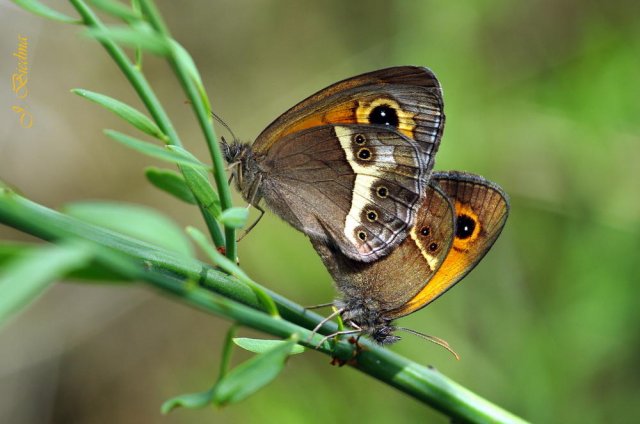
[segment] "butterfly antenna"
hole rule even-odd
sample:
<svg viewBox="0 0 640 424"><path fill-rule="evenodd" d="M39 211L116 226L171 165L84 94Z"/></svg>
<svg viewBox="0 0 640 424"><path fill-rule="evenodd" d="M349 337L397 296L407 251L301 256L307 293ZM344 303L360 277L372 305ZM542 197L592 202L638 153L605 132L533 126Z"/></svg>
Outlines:
<svg viewBox="0 0 640 424"><path fill-rule="evenodd" d="M415 335L438 345L444 348L450 352L458 360L460 360L460 356L452 349L448 342L438 337L425 334L403 327L396 327L397 330L401 330Z"/></svg>
<svg viewBox="0 0 640 424"><path fill-rule="evenodd" d="M219 116L212 112L211 113L213 118L227 130L231 135L233 139L233 142L237 143L239 140L231 129Z"/></svg>

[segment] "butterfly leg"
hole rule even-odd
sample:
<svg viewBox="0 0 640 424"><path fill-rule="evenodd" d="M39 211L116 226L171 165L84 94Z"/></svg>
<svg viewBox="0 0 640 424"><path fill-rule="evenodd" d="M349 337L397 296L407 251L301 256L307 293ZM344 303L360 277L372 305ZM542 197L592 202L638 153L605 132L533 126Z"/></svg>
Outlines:
<svg viewBox="0 0 640 424"><path fill-rule="evenodd" d="M361 333L363 331L360 329L355 329L351 330L345 330L336 332L326 336L322 338L320 342L315 346L316 349L320 347L326 341L331 338L336 337L342 335Z"/></svg>
<svg viewBox="0 0 640 424"><path fill-rule="evenodd" d="M334 303L332 302L327 302L329 303L317 304L318 305L305 306L304 309L312 310L313 309L320 309L322 308L334 306Z"/></svg>
<svg viewBox="0 0 640 424"><path fill-rule="evenodd" d="M310 335L307 340L307 342L310 342L313 337L324 324L332 319L342 313L344 309L337 309L328 316L321 321L312 331Z"/></svg>
<svg viewBox="0 0 640 424"><path fill-rule="evenodd" d="M237 242L240 242L258 223L262 218L265 212L265 210L260 206L256 204L257 205L253 205L260 213L259 217L249 226L237 240ZM251 204L246 207L248 208L252 206L252 205Z"/></svg>

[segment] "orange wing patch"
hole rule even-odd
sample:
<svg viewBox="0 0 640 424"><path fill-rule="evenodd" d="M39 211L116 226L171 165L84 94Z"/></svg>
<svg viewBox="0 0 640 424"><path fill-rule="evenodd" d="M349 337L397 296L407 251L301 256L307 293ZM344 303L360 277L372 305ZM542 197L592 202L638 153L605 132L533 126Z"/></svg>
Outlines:
<svg viewBox="0 0 640 424"><path fill-rule="evenodd" d="M468 204L463 204L459 201L455 201L455 208L458 222L458 226L464 228L457 228L452 248L460 252L467 252L477 239L481 231L481 224L478 216Z"/></svg>
<svg viewBox="0 0 640 424"><path fill-rule="evenodd" d="M320 113L311 115L306 118L301 120L293 125L288 126L283 128L283 130L273 136L272 142L267 145L273 144L278 139L286 137L288 135L311 128L320 126L336 124L355 124L360 123L356 116L356 109L358 108L358 104L355 100L351 102L342 104L337 108L329 110L324 113Z"/></svg>
<svg viewBox="0 0 640 424"><path fill-rule="evenodd" d="M481 227L478 216L471 207L456 200L455 204L458 226L467 224L468 228L456 228L456 234L451 248L442 264L425 287L404 305L392 313L396 317L407 315L425 306L437 298L457 282L474 264L477 258L473 253L469 254L481 233ZM461 217L467 218L463 223Z"/></svg>

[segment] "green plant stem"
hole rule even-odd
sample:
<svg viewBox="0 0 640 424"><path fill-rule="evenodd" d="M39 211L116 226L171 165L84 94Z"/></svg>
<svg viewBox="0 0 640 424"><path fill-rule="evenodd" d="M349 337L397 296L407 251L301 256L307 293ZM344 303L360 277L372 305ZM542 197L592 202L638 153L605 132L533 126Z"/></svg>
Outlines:
<svg viewBox="0 0 640 424"><path fill-rule="evenodd" d="M169 61L184 90L191 102L192 107L205 137L213 165L213 175L220 198L222 210L233 207L230 190L227 180L224 161L210 115L206 110L203 100L199 94L194 82L190 77L182 62L177 60L172 50ZM140 2L144 14L153 28L168 40L172 38L170 33L161 16L152 1L142 0ZM235 229L225 226L226 256L234 262L237 258L237 251Z"/></svg>
<svg viewBox="0 0 640 424"><path fill-rule="evenodd" d="M137 240L77 220L32 202L3 188L0 192L0 222L46 240L53 241L69 238L81 238L108 247L128 256L144 270L137 277L168 294L176 296L179 301L279 337L286 338L296 334L304 345L313 346L320 338L319 333L308 343L309 332L322 318L285 298L265 289L276 303L283 319L275 319L259 310L260 304L253 291L239 281L192 258L184 257ZM417 364L390 351L364 340L360 342L362 349L351 366L439 410L458 422L487 423L523 423L524 421L473 393L436 371ZM354 348L347 341L337 342L331 353L325 343L318 351L343 359L349 359ZM334 323L326 323L319 332L328 335L338 329ZM189 281L198 281L213 292L185 283Z"/></svg>
<svg viewBox="0 0 640 424"><path fill-rule="evenodd" d="M226 375L228 371L234 345L233 340L235 336L237 331L237 325L232 325L227 332L225 338L219 371L218 377L218 381Z"/></svg>
<svg viewBox="0 0 640 424"><path fill-rule="evenodd" d="M107 37L99 41L129 81L158 126L167 135L170 144L182 147L182 143L168 116L150 85L138 67L132 64L125 52L113 41ZM81 0L69 0L82 18L85 26L103 31L107 29L103 23L85 2ZM214 219L204 216L204 218L214 243L218 247L225 246L225 238ZM205 207L199 204L201 212L206 216ZM235 233L232 239L235 247ZM214 161L214 167L219 167ZM230 190L227 185L226 192Z"/></svg>
<svg viewBox="0 0 640 424"><path fill-rule="evenodd" d="M99 41L132 85L136 92L156 123L160 128L169 138L172 145L182 146L180 139L163 107L158 99L155 95L153 90L140 70L132 64L124 51L114 42L107 38ZM69 0L78 12L82 18L85 26L98 29L104 31L108 30L104 25L83 0Z"/></svg>

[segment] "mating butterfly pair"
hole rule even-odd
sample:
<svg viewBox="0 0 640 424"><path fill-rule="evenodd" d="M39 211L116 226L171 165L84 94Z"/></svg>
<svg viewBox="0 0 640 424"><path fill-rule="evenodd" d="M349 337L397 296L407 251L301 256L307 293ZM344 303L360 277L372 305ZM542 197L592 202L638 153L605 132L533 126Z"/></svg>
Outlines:
<svg viewBox="0 0 640 424"><path fill-rule="evenodd" d="M252 146L222 143L226 159L232 166L237 186L247 202L258 207L263 198L270 209L294 227L307 235L333 277L343 297L335 303L343 319L358 332L365 333L380 344L396 342L392 320L411 313L425 306L463 278L483 258L500 233L508 216L509 202L501 188L479 176L461 172L432 172L445 121L441 87L434 74L427 68L405 66L378 70L339 82L309 97L280 116L261 133Z"/></svg>

